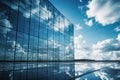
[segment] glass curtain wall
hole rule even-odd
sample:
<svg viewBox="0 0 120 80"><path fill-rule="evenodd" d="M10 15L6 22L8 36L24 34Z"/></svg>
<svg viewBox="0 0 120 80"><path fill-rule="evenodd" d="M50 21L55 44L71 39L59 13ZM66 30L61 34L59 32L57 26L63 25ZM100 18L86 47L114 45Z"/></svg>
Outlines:
<svg viewBox="0 0 120 80"><path fill-rule="evenodd" d="M40 61L49 60L47 61L54 60L58 61L63 60L73 60L74 58L74 25L62 14L47 0L0 0L0 61L12 61L15 63L4 63L0 64L0 77L1 75L3 80L36 80L41 79L41 80L45 80L47 79L52 80L56 80L55 76L52 76L57 73L60 74L67 73L69 72L74 74L74 65L72 65L61 63L42 63L36 62L30 63L33 61ZM66 78L63 74L62 77L61 76L57 77L58 79L63 80L61 78ZM18 71L18 73L20 69L20 72L21 73L17 74L22 76L20 77L17 76L16 71ZM48 76L43 79L43 78L41 78L45 76ZM25 72L24 70L29 70ZM24 71L24 74L22 73L21 72ZM39 75L43 75L41 76L39 78ZM7 75L11 75L12 76L7 76ZM24 63L21 61L25 61ZM2 70L2 75L1 73ZM6 78L8 77L9 79Z"/></svg>
<svg viewBox="0 0 120 80"><path fill-rule="evenodd" d="M0 3L0 47L0 60L28 60L32 61L37 60L73 60L74 58L74 31L74 27L72 23L66 18L47 0L28 0L30 1L24 0L1 0Z"/></svg>

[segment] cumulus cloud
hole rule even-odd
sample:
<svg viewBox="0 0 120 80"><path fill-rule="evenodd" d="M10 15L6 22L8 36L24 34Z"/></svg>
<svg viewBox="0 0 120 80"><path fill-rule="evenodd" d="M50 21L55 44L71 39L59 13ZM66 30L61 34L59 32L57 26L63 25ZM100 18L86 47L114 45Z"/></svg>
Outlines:
<svg viewBox="0 0 120 80"><path fill-rule="evenodd" d="M85 24L89 26L90 28L93 24L93 21L91 20L87 20L89 21L85 21Z"/></svg>
<svg viewBox="0 0 120 80"><path fill-rule="evenodd" d="M11 59L15 56L12 55L14 55L14 51L16 51L15 55L16 59L20 59L21 58L25 60L26 60L27 56L27 51L23 46L25 45L22 45L15 41L10 39L10 37L7 42L8 49L7 47L7 49L8 53L7 58Z"/></svg>
<svg viewBox="0 0 120 80"><path fill-rule="evenodd" d="M101 80L115 80L120 78L118 77L120 72L119 70L120 68L120 64L118 63L114 63L110 64L110 63L106 65L105 63L103 67L107 66L106 67L108 68L106 68L94 73L96 77L100 77Z"/></svg>
<svg viewBox="0 0 120 80"><path fill-rule="evenodd" d="M59 50L58 50L60 47L63 48L60 50L61 51L61 54L59 55L59 57L62 60L66 59L67 60L67 59L70 59L73 58L73 54L70 54L72 49L73 50L72 44L69 44L67 46L64 47L64 46L56 42L55 40L49 40L48 43L49 46L48 46L49 54L43 55L41 53L39 56L41 56L42 60L44 55L44 59L47 59L47 57L46 56L49 56L49 58L48 58L49 60L58 59L59 58L52 55L57 55ZM43 44L44 44L44 41L43 41ZM65 57L64 55L66 55ZM63 49L64 49L64 50ZM46 50L45 51L46 51ZM53 50L54 50L54 51ZM47 53L47 52L46 52Z"/></svg>
<svg viewBox="0 0 120 80"><path fill-rule="evenodd" d="M118 41L116 40L110 39L109 39L99 42L95 45L93 45L93 49L98 50L102 51L100 52L105 52L116 51L120 51L120 45Z"/></svg>
<svg viewBox="0 0 120 80"><path fill-rule="evenodd" d="M0 25L2 25L4 27L12 28L12 26L9 20L7 19L1 19L0 21Z"/></svg>
<svg viewBox="0 0 120 80"><path fill-rule="evenodd" d="M69 45L65 47L65 53L67 54L68 53L69 54L71 47L70 45Z"/></svg>
<svg viewBox="0 0 120 80"><path fill-rule="evenodd" d="M48 49L50 54L47 54L47 49L46 51L47 48L43 48L43 50L41 50L45 53L43 54L38 54L34 52L32 52L32 49L29 49L30 54L29 54L28 58L29 56L29 59L34 59L37 60L37 57L35 56L38 56L38 59L41 60L41 59L44 60L49 60L47 59L51 60L59 58L57 57L52 56L56 54L54 53L53 55L53 49L57 49L60 45L58 44L53 40L49 41L48 40L48 44L50 47L49 46ZM9 41L9 47L10 45L9 51L14 51L16 48L16 54L17 58L21 58L22 55L22 59L26 59L27 55L27 50L23 47L24 46L19 43L15 41ZM43 40L43 44L47 44L44 42ZM8 56L11 57L11 55ZM41 49L40 47L39 49ZM53 45L54 45L54 46L53 47ZM37 47L37 49L38 49L38 48ZM50 57L47 57L48 56ZM32 58L32 57L33 57L34 58Z"/></svg>
<svg viewBox="0 0 120 80"><path fill-rule="evenodd" d="M9 20L8 21L6 14L5 16L5 11L1 12L0 13L0 19L1 17L0 22L0 26L2 26L1 30L3 34L4 37L6 37L6 35L10 30L11 32L11 28L13 28L13 27ZM4 19L3 17L4 15Z"/></svg>
<svg viewBox="0 0 120 80"><path fill-rule="evenodd" d="M32 1L32 4L31 6L32 6L30 10L30 3L31 1L30 0L24 0L19 2L17 1L11 1L13 2L5 1L1 1L13 9L17 11L18 9L18 5L15 4L19 4L20 8L19 6L19 10L23 15L24 17L29 18L31 18L29 17L35 14L43 20L47 20L53 18L53 13L49 10L47 5L45 4L44 3L41 7L40 4L40 0L38 0ZM59 31L59 29L63 30L69 26L70 25L69 21L65 18L60 16L56 16L55 20L56 18L54 25L54 29L55 31ZM53 22L49 21L49 25L50 24ZM62 21L59 21L60 20Z"/></svg>
<svg viewBox="0 0 120 80"><path fill-rule="evenodd" d="M68 28L70 24L70 23L67 19L61 16L57 16L54 24L54 30L57 31L60 29L60 30L64 31L66 27L67 28ZM60 21L59 22L59 20L60 20Z"/></svg>
<svg viewBox="0 0 120 80"><path fill-rule="evenodd" d="M23 0L25 1L20 1L19 7L20 5L19 9L22 14L23 12L23 14L26 18L30 18L30 15L34 15L35 13L39 18L39 7L40 3L39 5L40 1L41 0L36 0L31 2L30 0ZM11 5L14 5L15 3L18 4L18 2L17 2L16 2ZM31 9L30 6L30 4L31 5ZM31 4L32 3L32 6ZM14 8L13 7L13 9L14 9ZM17 10L17 9L16 8L16 10ZM24 9L25 9L25 10L24 11Z"/></svg>
<svg viewBox="0 0 120 80"><path fill-rule="evenodd" d="M118 75L119 71L118 70L118 74L117 72L115 73L112 72L112 70L115 70L120 69L120 64L118 63L106 63L108 64L104 63L100 63L98 66L98 63L75 63L75 74L76 76L81 75L87 73L87 72L96 71L93 73L95 76L93 77L98 77L102 80L111 80L112 77L114 80L114 76L118 76L119 74ZM99 70L97 71L94 70ZM110 76L111 75L113 76Z"/></svg>
<svg viewBox="0 0 120 80"><path fill-rule="evenodd" d="M116 32L120 32L120 26L118 26L113 30Z"/></svg>
<svg viewBox="0 0 120 80"><path fill-rule="evenodd" d="M91 0L87 6L89 9L89 11L88 9L86 13L89 19L90 18L95 18L96 21L104 26L110 24L112 24L120 20L120 15L117 14L120 14L120 9L119 11L120 7L120 1L118 0L92 0L92 2Z"/></svg>
<svg viewBox="0 0 120 80"><path fill-rule="evenodd" d="M78 0L81 2L83 2L83 0Z"/></svg>
<svg viewBox="0 0 120 80"><path fill-rule="evenodd" d="M32 5L31 5L31 1L32 0L21 0L20 2L18 1L10 1L12 2L8 1L2 1L3 3L7 5L14 10L16 10L17 12L18 8L18 4L19 6L19 10L23 15L24 17L29 18L31 18L29 17L35 14L39 17L40 17L44 20L48 20L46 19L51 18L53 17L52 12L50 12L45 4L43 5L45 6L41 6L41 9L39 9L40 7L39 8L40 4L40 0L36 0L32 1ZM30 9L30 4L31 6L31 7ZM40 12L40 16L39 14Z"/></svg>
<svg viewBox="0 0 120 80"><path fill-rule="evenodd" d="M75 69L77 73L77 75L80 75L86 72L91 70L91 65L90 64L82 63L75 63Z"/></svg>
<svg viewBox="0 0 120 80"><path fill-rule="evenodd" d="M91 49L90 48L86 46L86 42L83 37L82 35L77 35L79 36L75 36L74 39L74 45L75 53L74 51L75 55L74 54L75 58L76 59L88 59L89 57L90 52L91 54Z"/></svg>
<svg viewBox="0 0 120 80"><path fill-rule="evenodd" d="M75 59L89 59L89 54L91 53L91 49L90 48L86 46L86 41L85 41L83 36L81 35L76 36L74 38L74 43L75 53L74 57L75 55Z"/></svg>
<svg viewBox="0 0 120 80"><path fill-rule="evenodd" d="M97 59L104 60L104 59L111 60L120 60L120 42L119 37L120 39L120 33L116 39L108 39L101 41L100 40L97 44L93 45L92 49L93 51L92 56L91 54L92 58L98 57L97 58Z"/></svg>
<svg viewBox="0 0 120 80"><path fill-rule="evenodd" d="M39 12L41 12L40 15L43 20L48 20L48 18L53 18L53 16L52 12L49 11L46 6L42 7L42 10ZM44 11L43 12L43 10L44 10Z"/></svg>
<svg viewBox="0 0 120 80"><path fill-rule="evenodd" d="M80 24L76 24L75 27L76 32L77 30L81 30L82 28L82 26Z"/></svg>
<svg viewBox="0 0 120 80"><path fill-rule="evenodd" d="M18 2L20 1L10 1L12 2L8 1L2 1L2 2L14 10L18 11L18 4L19 6L19 10L22 14L24 17L29 18L33 15L35 15L33 14L37 15L38 18L39 17L43 20L49 20L47 19L52 19L54 15L53 14L48 8L49 7L45 4L44 4L40 6L40 0L38 0L32 1L32 6L31 3L31 1L30 0L21 0L23 1ZM56 16L53 29L56 31L62 30L63 31L66 29L64 28L68 28L71 23L65 18L61 16ZM50 20L49 21L49 23L47 24L51 25L51 23L54 23ZM33 17L31 18L35 18L36 20L36 17ZM31 6L31 7L30 9L30 4ZM59 21L60 20L62 21Z"/></svg>
<svg viewBox="0 0 120 80"><path fill-rule="evenodd" d="M61 45L54 40L50 40L49 42L48 40L48 44L52 49L51 45L52 46L54 43L54 47L53 48L57 48L61 46Z"/></svg>
<svg viewBox="0 0 120 80"><path fill-rule="evenodd" d="M8 26L10 28L4 27L2 25L1 31L2 29L3 36L6 37L7 33L10 32L12 27L10 23L7 19L2 19L4 20L0 20L0 25L2 21L4 26Z"/></svg>
<svg viewBox="0 0 120 80"><path fill-rule="evenodd" d="M65 47L65 54L67 54L67 57L71 57L73 56L69 54L71 54L71 50L73 50L73 45L71 43L66 46Z"/></svg>
<svg viewBox="0 0 120 80"><path fill-rule="evenodd" d="M84 40L82 35L81 34L79 35L74 37L74 45L76 49L80 49L85 42L86 44L86 41Z"/></svg>
<svg viewBox="0 0 120 80"><path fill-rule="evenodd" d="M101 70L101 71L95 73L95 76L98 77L99 76L101 80L111 80L108 75L108 74Z"/></svg>
<svg viewBox="0 0 120 80"><path fill-rule="evenodd" d="M84 48L76 49L75 50L75 56L74 54L75 59L91 59L90 56L91 58L90 52L91 54L91 49L90 48L82 47Z"/></svg>
<svg viewBox="0 0 120 80"><path fill-rule="evenodd" d="M118 34L117 39L120 43L120 34Z"/></svg>
<svg viewBox="0 0 120 80"><path fill-rule="evenodd" d="M120 60L120 35L119 33L116 39L108 39L101 41L100 41L95 44L91 46L93 47L85 46L87 43L84 43L84 40L82 35L81 35L77 37L76 36L74 41L75 41L74 47L75 45L75 59L87 59L102 60Z"/></svg>
<svg viewBox="0 0 120 80"><path fill-rule="evenodd" d="M23 47L18 43L15 42L17 41L11 41L12 44L11 45L14 52L16 46L16 52L18 56L19 54L19 58L21 54L22 55L26 56L27 54L27 53Z"/></svg>

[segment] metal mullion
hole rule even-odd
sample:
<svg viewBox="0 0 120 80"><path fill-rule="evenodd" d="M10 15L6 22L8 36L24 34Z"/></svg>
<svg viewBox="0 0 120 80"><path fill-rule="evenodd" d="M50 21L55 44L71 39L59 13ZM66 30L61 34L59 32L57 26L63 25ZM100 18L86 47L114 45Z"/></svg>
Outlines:
<svg viewBox="0 0 120 80"><path fill-rule="evenodd" d="M29 44L30 40L30 28L31 16L31 4L30 7L30 15L29 22L29 26L28 39L28 45L27 58L27 70L28 72L29 63L28 59L29 61L29 55L28 57L29 53L29 46L30 42ZM28 73L26 76L27 80L28 80ZM32 3L31 0L30 3Z"/></svg>
<svg viewBox="0 0 120 80"><path fill-rule="evenodd" d="M18 17L17 22L16 32L15 36L16 34L15 39L15 48L14 53L14 57L13 70L13 80L15 76L14 77L15 71L14 73L15 67L16 62L15 64L16 56L16 49L17 45L16 47L17 41L17 36L18 30L18 26L19 14L20 3L19 2L18 4L18 12L17 10L18 14L17 12ZM20 0L18 1L20 2Z"/></svg>

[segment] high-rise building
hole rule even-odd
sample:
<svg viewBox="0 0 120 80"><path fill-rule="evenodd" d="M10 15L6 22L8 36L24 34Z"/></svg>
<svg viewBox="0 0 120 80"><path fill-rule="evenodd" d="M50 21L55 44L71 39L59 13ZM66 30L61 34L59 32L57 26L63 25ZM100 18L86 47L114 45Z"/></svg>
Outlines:
<svg viewBox="0 0 120 80"><path fill-rule="evenodd" d="M30 61L39 60L73 60L74 58L74 27L72 23L62 14L47 0L0 0L0 60L14 60L12 61L21 60L28 60L26 61L32 60Z"/></svg>
<svg viewBox="0 0 120 80"><path fill-rule="evenodd" d="M62 14L47 0L0 0L0 59L3 63L0 63L0 80L64 80L68 78L66 77L72 77L68 73L68 72L74 75L73 71L74 67L74 65L54 63L35 63L37 62L29 63L29 61L48 60L58 60L56 61L63 60L73 60L74 58L74 25ZM5 62L3 61L8 61L8 63L4 63ZM13 60L14 63L12 63ZM24 61L26 62L21 62Z"/></svg>

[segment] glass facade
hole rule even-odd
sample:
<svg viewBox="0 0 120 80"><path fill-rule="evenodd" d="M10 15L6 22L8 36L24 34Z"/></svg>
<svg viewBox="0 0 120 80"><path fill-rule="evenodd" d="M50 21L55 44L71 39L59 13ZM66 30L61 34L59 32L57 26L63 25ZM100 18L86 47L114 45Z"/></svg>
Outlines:
<svg viewBox="0 0 120 80"><path fill-rule="evenodd" d="M73 24L58 11L48 0L1 0L0 3L0 48L0 60L9 60L13 61L22 60L30 61L43 60L73 60L74 58L74 28Z"/></svg>
<svg viewBox="0 0 120 80"><path fill-rule="evenodd" d="M74 25L63 15L47 0L0 0L0 80L66 80L72 76L74 75L74 65L72 65L61 63L46 63L43 61L56 61L65 60L63 61L69 60L73 60L74 58ZM31 61L35 61L36 62L31 62ZM39 62L42 61L41 63ZM60 75L63 74L62 76Z"/></svg>

